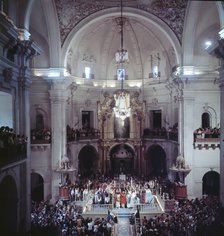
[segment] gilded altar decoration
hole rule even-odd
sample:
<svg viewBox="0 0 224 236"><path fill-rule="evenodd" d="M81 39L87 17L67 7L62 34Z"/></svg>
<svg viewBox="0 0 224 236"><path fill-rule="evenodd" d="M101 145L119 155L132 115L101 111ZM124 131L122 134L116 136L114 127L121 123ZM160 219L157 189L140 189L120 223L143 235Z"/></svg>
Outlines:
<svg viewBox="0 0 224 236"><path fill-rule="evenodd" d="M115 93L114 94L115 106L113 108L114 113L116 118L120 118L122 120L122 124L124 124L124 120L128 117L130 117L131 113L130 100L130 95L127 91L123 90L120 90Z"/></svg>

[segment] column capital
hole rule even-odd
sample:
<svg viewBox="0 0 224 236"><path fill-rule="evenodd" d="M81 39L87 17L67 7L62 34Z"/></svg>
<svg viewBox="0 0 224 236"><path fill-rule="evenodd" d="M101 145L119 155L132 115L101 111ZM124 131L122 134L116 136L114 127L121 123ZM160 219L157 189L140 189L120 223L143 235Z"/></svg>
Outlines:
<svg viewBox="0 0 224 236"><path fill-rule="evenodd" d="M67 101L69 96L70 96L70 92L69 87L71 85L71 81L67 81L69 80L62 78L58 78L56 79L52 79L49 81L50 89L49 91L51 102L63 102Z"/></svg>

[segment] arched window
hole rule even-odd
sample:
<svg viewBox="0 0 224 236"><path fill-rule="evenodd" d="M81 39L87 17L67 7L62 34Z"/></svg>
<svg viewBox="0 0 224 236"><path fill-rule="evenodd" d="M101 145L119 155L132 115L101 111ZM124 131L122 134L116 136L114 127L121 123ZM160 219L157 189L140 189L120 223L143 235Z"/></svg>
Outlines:
<svg viewBox="0 0 224 236"><path fill-rule="evenodd" d="M39 113L39 114L36 115L36 129L39 129L37 130L42 129L44 128L44 122L43 115Z"/></svg>
<svg viewBox="0 0 224 236"><path fill-rule="evenodd" d="M208 112L204 112L202 115L202 128L210 128L210 114Z"/></svg>

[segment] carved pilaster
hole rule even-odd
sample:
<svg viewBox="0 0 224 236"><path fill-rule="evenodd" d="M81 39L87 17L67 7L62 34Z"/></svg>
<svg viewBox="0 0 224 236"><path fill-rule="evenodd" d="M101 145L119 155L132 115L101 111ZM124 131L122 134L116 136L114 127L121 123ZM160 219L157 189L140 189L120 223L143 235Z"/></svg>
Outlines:
<svg viewBox="0 0 224 236"><path fill-rule="evenodd" d="M223 111L224 103L224 39L222 33L223 33L223 29L219 34L220 34L220 38L213 46L208 48L208 52L212 55L220 59L221 65L219 69L219 79L218 81L220 88L220 135L221 142L220 140L220 200L223 207L224 205L224 109Z"/></svg>
<svg viewBox="0 0 224 236"><path fill-rule="evenodd" d="M49 92L51 103L51 119L52 141L52 176L52 195L53 199L56 199L58 195L58 187L61 180L61 175L54 171L59 168L63 157L67 156L66 143L66 107L67 101L69 94L69 87L70 83L67 79L61 78L52 78L49 82L50 88Z"/></svg>
<svg viewBox="0 0 224 236"><path fill-rule="evenodd" d="M68 99L69 93L68 86L69 88L69 81L68 81L64 79L54 79L56 80L51 80L50 83L51 88L49 91L51 103L51 112L52 136L52 143L53 147L52 147L55 152L53 150L53 158L57 161L53 163L53 168L56 168L57 162L61 163L60 162L61 157L66 154L66 104Z"/></svg>
<svg viewBox="0 0 224 236"><path fill-rule="evenodd" d="M183 94L184 84L180 77L178 76L174 76L173 82L173 88L175 89L175 93L174 98L175 102L178 102L179 106L178 121L178 133L179 151L179 155L183 155L183 120Z"/></svg>

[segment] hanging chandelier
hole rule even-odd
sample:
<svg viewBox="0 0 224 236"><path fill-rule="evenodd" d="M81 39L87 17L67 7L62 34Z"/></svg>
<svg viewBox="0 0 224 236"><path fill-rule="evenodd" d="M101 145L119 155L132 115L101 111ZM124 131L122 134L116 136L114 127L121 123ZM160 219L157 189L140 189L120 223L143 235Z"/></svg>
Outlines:
<svg viewBox="0 0 224 236"><path fill-rule="evenodd" d="M118 24L120 28L121 43L121 47L115 54L115 60L117 64L117 80L121 80L121 89L117 91L114 93L115 105L113 109L115 114L115 117L120 118L122 122L122 125L124 125L124 121L128 116L129 118L131 113L130 102L130 93L126 90L124 90L123 85L125 78L126 73L125 72L126 66L129 61L128 55L128 51L123 48L123 41L124 37L123 32L125 22L125 18L123 16L123 7L122 0L121 1L121 15L119 19L118 20Z"/></svg>

